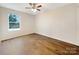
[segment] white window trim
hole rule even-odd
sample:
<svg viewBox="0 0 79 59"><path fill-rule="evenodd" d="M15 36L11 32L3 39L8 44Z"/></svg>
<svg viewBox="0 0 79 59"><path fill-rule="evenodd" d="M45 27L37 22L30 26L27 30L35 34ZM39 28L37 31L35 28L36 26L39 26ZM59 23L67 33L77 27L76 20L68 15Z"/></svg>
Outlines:
<svg viewBox="0 0 79 59"><path fill-rule="evenodd" d="M19 28L15 29L7 29L10 31L16 31L21 29Z"/></svg>
<svg viewBox="0 0 79 59"><path fill-rule="evenodd" d="M8 31L17 31L21 29L21 17L19 16L20 21L19 19L20 26L19 24L20 28L16 28L15 30L15 28L11 29L9 29L9 18L8 20ZM9 17L9 15L7 16Z"/></svg>

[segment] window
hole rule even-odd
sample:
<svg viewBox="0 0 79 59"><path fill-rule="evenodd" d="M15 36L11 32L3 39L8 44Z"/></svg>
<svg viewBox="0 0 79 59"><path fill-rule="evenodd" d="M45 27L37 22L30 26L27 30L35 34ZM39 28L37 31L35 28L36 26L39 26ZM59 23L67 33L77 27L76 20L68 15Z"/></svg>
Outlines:
<svg viewBox="0 0 79 59"><path fill-rule="evenodd" d="M19 16L18 16L15 14L11 13L10 15L9 13L9 30L20 30L20 20Z"/></svg>

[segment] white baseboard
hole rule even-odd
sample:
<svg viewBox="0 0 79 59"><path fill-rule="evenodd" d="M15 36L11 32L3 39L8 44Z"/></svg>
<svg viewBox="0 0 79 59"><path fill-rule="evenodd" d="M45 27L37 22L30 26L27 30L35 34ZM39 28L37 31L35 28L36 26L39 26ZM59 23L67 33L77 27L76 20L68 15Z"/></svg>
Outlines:
<svg viewBox="0 0 79 59"><path fill-rule="evenodd" d="M0 41L2 41L10 39L21 36L26 35L33 34L31 33L26 33L28 34L24 34L12 37L8 38L6 38L2 37Z"/></svg>
<svg viewBox="0 0 79 59"><path fill-rule="evenodd" d="M44 36L46 36L52 38L54 38L61 41L66 42L72 44L79 46L79 43L70 42L65 40L60 40L60 38L52 37L45 34L40 33L36 33Z"/></svg>

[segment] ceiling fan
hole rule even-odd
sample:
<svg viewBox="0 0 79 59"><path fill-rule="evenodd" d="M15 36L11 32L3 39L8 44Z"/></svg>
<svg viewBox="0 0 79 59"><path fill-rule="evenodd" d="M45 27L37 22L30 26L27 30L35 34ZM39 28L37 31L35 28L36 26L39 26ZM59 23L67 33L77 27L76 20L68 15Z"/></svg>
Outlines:
<svg viewBox="0 0 79 59"><path fill-rule="evenodd" d="M40 7L42 7L42 5L38 5L37 3L30 3L28 4L32 7L24 7L27 9L31 9L33 12L40 11Z"/></svg>

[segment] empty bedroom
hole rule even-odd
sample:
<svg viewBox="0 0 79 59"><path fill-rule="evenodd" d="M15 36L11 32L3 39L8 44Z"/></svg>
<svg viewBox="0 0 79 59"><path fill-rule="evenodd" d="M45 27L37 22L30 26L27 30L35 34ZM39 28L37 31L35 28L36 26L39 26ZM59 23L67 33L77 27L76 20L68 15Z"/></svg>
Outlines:
<svg viewBox="0 0 79 59"><path fill-rule="evenodd" d="M79 55L79 4L77 3L0 3L0 55Z"/></svg>

